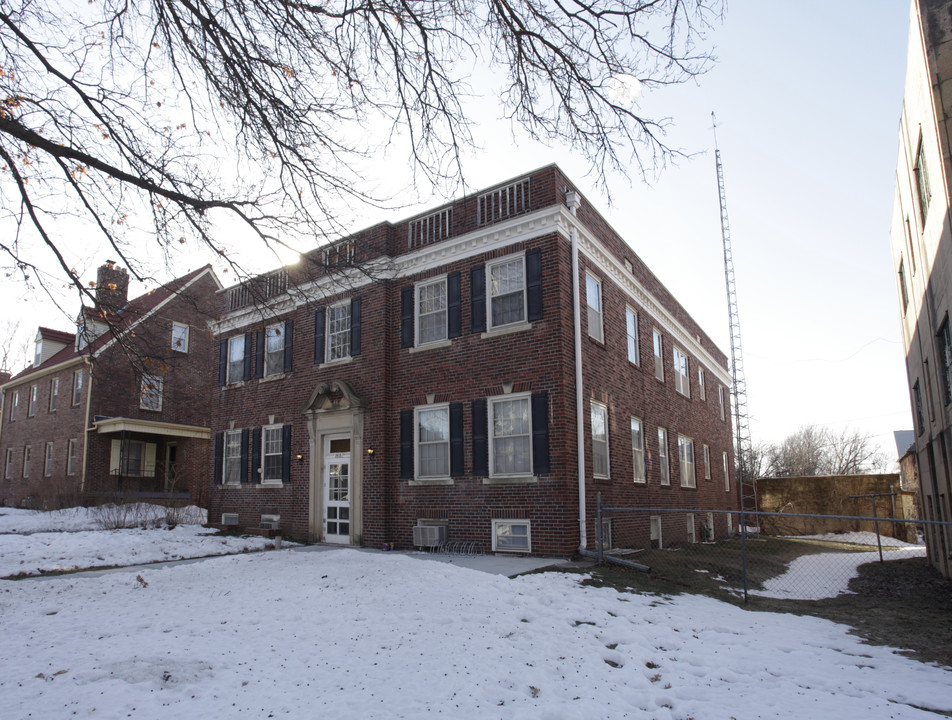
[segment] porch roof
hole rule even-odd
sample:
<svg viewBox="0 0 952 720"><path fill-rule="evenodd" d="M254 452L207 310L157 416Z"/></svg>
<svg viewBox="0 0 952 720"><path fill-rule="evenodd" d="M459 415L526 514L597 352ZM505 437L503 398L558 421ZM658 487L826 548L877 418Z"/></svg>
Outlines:
<svg viewBox="0 0 952 720"><path fill-rule="evenodd" d="M93 421L93 429L102 434L111 434L126 431L186 438L210 439L211 433L210 428L198 426L146 420L137 418L119 417L113 417Z"/></svg>

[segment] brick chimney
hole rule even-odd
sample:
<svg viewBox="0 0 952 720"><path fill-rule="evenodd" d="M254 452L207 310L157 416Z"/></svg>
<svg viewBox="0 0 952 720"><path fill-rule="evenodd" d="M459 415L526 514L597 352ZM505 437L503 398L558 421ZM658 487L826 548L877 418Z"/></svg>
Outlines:
<svg viewBox="0 0 952 720"><path fill-rule="evenodd" d="M0 370L0 384L5 383L10 380L11 376L10 372L6 370Z"/></svg>
<svg viewBox="0 0 952 720"><path fill-rule="evenodd" d="M107 260L105 264L99 267L97 273L96 298L98 304L108 310L117 311L127 304L128 294L129 277L126 269L118 267L114 261Z"/></svg>

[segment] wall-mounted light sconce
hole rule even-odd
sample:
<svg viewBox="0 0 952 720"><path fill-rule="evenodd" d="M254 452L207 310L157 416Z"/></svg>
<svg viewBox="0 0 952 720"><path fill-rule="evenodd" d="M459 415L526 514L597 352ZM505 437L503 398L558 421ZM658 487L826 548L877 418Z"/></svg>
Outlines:
<svg viewBox="0 0 952 720"><path fill-rule="evenodd" d="M374 455L375 452L373 448L368 448L366 452L367 452L368 458L372 459Z"/></svg>
<svg viewBox="0 0 952 720"><path fill-rule="evenodd" d="M303 463L303 455L299 453L299 454L296 455L296 458L299 463Z"/></svg>

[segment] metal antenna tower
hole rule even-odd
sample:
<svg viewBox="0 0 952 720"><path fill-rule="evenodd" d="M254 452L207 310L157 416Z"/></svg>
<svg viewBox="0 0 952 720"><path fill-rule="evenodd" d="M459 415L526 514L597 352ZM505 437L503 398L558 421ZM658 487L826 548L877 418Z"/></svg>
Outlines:
<svg viewBox="0 0 952 720"><path fill-rule="evenodd" d="M721 224L729 315L731 342L732 399L735 440L735 457L736 475L740 490L741 508L748 511L757 511L755 478L751 476L751 470L748 466L752 447L749 428L746 383L743 366L743 356L734 267L732 253L723 170L720 152L717 145L716 128L716 118L712 111L712 119L714 134L716 169L719 194Z"/></svg>

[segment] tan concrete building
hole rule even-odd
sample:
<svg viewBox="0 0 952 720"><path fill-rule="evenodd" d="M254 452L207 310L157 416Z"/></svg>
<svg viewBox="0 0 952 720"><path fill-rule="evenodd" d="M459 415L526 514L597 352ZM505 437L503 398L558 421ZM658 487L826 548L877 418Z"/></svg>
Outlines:
<svg viewBox="0 0 952 720"><path fill-rule="evenodd" d="M915 455L919 472L923 519L948 522L952 519L952 330L949 314L952 309L952 224L950 200L952 113L952 0L913 0L903 107L901 118L891 243L901 315L909 387L916 434ZM948 526L926 525L925 532L931 562L947 576L952 576L952 534Z"/></svg>

